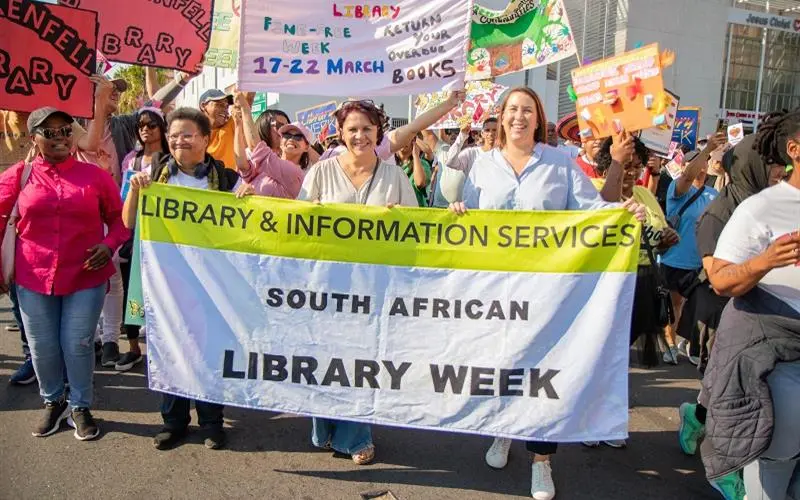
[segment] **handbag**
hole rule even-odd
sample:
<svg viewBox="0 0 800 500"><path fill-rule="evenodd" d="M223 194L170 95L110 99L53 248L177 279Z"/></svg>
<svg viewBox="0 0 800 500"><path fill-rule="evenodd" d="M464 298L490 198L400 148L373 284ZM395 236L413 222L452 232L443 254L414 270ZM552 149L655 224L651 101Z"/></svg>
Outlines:
<svg viewBox="0 0 800 500"><path fill-rule="evenodd" d="M18 198L20 194L15 202L12 211L7 221L6 228L0 248L0 255L2 258L2 276L5 284L9 285L13 279L14 275L15 261L15 254L17 234L16 224L19 217ZM20 185L20 193L27 183L32 170L32 164L26 162L21 178Z"/></svg>
<svg viewBox="0 0 800 500"><path fill-rule="evenodd" d="M655 271L657 283L656 290L656 299L659 305L658 317L657 320L659 326L664 327L674 322L675 316L670 295L669 289L665 282L662 274L659 270L658 263L656 262L652 247L648 240L642 240L642 244L647 252L651 265Z"/></svg>
<svg viewBox="0 0 800 500"><path fill-rule="evenodd" d="M670 228L675 229L673 230L678 231L681 219L683 215L694 202L702 195L705 190L706 186L702 186L690 199L686 201L676 214L667 218L667 222Z"/></svg>

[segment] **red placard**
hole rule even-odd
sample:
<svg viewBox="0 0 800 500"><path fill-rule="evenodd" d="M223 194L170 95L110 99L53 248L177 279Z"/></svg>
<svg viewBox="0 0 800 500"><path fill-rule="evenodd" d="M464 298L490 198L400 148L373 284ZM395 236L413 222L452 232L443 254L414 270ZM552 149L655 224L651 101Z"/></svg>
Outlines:
<svg viewBox="0 0 800 500"><path fill-rule="evenodd" d="M135 0L59 0L60 5L97 11L100 25L98 49L111 61L194 72L195 66L200 63L209 46L214 0L173 0L167 1Z"/></svg>
<svg viewBox="0 0 800 500"><path fill-rule="evenodd" d="M53 106L76 117L92 118L94 105L94 84L88 79L96 70L97 14L89 11L74 9L27 0L0 0L0 109L28 112L44 106Z"/></svg>

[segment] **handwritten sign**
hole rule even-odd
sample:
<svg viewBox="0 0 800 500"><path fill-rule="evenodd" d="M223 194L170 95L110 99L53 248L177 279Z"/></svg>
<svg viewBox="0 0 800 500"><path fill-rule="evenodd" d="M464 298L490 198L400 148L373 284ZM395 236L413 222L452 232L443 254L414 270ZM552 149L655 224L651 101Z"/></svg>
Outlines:
<svg viewBox="0 0 800 500"><path fill-rule="evenodd" d="M467 80L480 80L549 64L573 55L577 51L565 8L562 0L511 0L504 10L496 11L474 4L472 14L470 46L468 57Z"/></svg>
<svg viewBox="0 0 800 500"><path fill-rule="evenodd" d="M209 45L214 0L177 0L171 1L133 0L118 1L102 0L58 0L63 5L97 11L100 25L99 50L111 61L189 71L194 71L195 66L200 63Z"/></svg>
<svg viewBox="0 0 800 500"><path fill-rule="evenodd" d="M728 142L734 146L738 144L744 137L744 127L742 123L738 123L736 124L730 125L727 129Z"/></svg>
<svg viewBox="0 0 800 500"><path fill-rule="evenodd" d="M572 82L577 98L577 110L579 125L579 132L582 138L603 138L623 129L631 132L665 124L667 118L666 111L671 101L663 86L660 56L657 43L572 70Z"/></svg>
<svg viewBox="0 0 800 500"><path fill-rule="evenodd" d="M470 123L472 128L480 128L484 120L490 117L496 117L499 111L497 108L500 98L507 87L488 81L471 81L466 84L466 98L464 102L439 120L429 129L461 128ZM416 112L417 116L439 105L447 99L447 92L439 92L437 93L423 94L418 96L416 104Z"/></svg>
<svg viewBox="0 0 800 500"><path fill-rule="evenodd" d="M404 0L400 2L373 3L320 0L245 0L242 5L241 49L238 79L239 88L251 91L267 89L271 91L292 94L333 95L402 95L463 88L471 2L460 0Z"/></svg>
<svg viewBox="0 0 800 500"><path fill-rule="evenodd" d="M669 174L673 179L677 179L681 176L683 171L684 155L682 151L679 148L675 153L671 160L665 166Z"/></svg>
<svg viewBox="0 0 800 500"><path fill-rule="evenodd" d="M700 108L694 107L680 107L677 112L676 117L676 123L673 132L673 140L680 145L686 145L692 150L696 149L698 137L701 114Z"/></svg>
<svg viewBox="0 0 800 500"><path fill-rule="evenodd" d="M231 69L236 68L238 59L239 34L240 30L241 0L216 0L214 4L210 47L206 53L205 62L206 66Z"/></svg>
<svg viewBox="0 0 800 500"><path fill-rule="evenodd" d="M44 106L52 106L77 117L92 118L94 105L94 84L88 79L96 70L96 50L98 26L96 12L74 9L27 0L0 1L0 93L0 109L28 112Z"/></svg>
<svg viewBox="0 0 800 500"><path fill-rule="evenodd" d="M669 90L665 90L665 94L669 97L670 102L666 109L666 121L663 125L642 130L640 134L640 139L646 147L660 155L669 155L670 145L672 141L673 133L680 98Z"/></svg>
<svg viewBox="0 0 800 500"><path fill-rule="evenodd" d="M295 115L297 121L306 126L312 133L314 137L318 139L326 137L336 133L336 122L332 114L337 109L337 104L334 100L316 106L297 111Z"/></svg>

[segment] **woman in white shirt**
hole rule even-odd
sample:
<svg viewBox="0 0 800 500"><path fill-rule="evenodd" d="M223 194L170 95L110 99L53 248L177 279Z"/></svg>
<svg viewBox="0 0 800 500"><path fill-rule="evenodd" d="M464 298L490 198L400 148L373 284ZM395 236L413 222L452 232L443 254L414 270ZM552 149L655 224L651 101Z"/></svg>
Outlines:
<svg viewBox="0 0 800 500"><path fill-rule="evenodd" d="M542 104L537 94L526 86L509 90L501 105L496 148L479 154L471 160L473 165L454 165L460 170L470 170L464 187L463 202L452 203L449 208L457 214L464 214L467 209L522 210L588 210L620 207L620 204L605 202L586 175L579 169L568 155L547 145L546 121ZM526 446L533 458L531 495L538 500L548 500L556 496L549 458L557 449L557 443L531 441ZM497 437L486 455L486 463L495 469L506 466L511 440ZM624 172L619 162L613 162L606 179L610 183L621 193ZM623 206L635 213L640 221L644 220L644 209L629 199ZM454 162L465 161L461 155Z"/></svg>
<svg viewBox="0 0 800 500"><path fill-rule="evenodd" d="M724 310L703 383L702 402L708 408L706 442L702 446L706 470L712 481L743 467L747 499L799 498L800 490L800 421L797 417L800 412L800 267L800 109L771 124L771 140L759 143L759 152L768 164L784 164L792 172L788 179L747 198L736 208L718 240L709 280L719 295L736 297Z"/></svg>
<svg viewBox="0 0 800 500"><path fill-rule="evenodd" d="M339 108L335 114L338 128L347 150L338 156L320 161L311 167L304 180L298 199L320 203L345 203L392 207L396 205L418 207L417 199L406 174L400 167L384 162L376 153L377 146L383 139L383 112L370 101L348 101ZM351 455L353 462L359 465L369 464L374 458L375 450L369 424L323 418L313 418L312 443L318 447L331 448L340 453ZM329 332L334 342L337 336L348 332Z"/></svg>

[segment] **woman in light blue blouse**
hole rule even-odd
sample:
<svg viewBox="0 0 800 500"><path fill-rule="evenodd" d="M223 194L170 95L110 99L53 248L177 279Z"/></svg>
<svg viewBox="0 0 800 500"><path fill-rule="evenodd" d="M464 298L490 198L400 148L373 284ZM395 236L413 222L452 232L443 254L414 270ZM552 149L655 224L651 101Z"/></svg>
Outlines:
<svg viewBox="0 0 800 500"><path fill-rule="evenodd" d="M622 205L604 201L589 179L566 153L547 145L546 121L542 104L537 94L526 86L510 90L501 104L497 142L497 148L479 154L470 165L455 165L459 170L470 170L464 188L463 201L451 204L450 209L461 216L468 209L521 210L588 210L624 207L634 213L640 221L644 221L644 209L631 200ZM548 500L556 496L549 458L557 449L557 443L531 441L525 444L533 459L531 495L538 500ZM496 438L486 455L486 463L494 468L503 468L506 464L511 443L510 439ZM606 180L616 186L621 194L623 170L619 163L613 162ZM615 147L629 148L632 154L632 141L616 138Z"/></svg>

